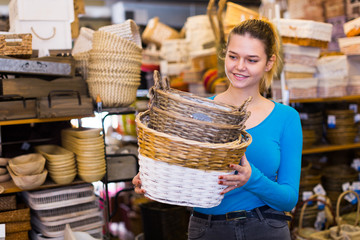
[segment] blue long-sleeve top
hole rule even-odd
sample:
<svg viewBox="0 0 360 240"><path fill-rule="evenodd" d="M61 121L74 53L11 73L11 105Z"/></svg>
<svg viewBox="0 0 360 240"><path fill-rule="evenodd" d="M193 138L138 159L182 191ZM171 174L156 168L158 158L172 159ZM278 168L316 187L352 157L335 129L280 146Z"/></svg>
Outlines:
<svg viewBox="0 0 360 240"><path fill-rule="evenodd" d="M302 131L300 119L298 112L294 108L275 102L275 106L271 113L258 125L252 128L246 130L252 137L252 142L247 148L245 153L252 169L251 176L247 183L241 187L226 193L220 205L212 208L196 208L193 210L207 214L224 214L228 212L240 210L250 210L260 206L267 205L279 211L291 211L298 201L301 166L302 146Z"/></svg>

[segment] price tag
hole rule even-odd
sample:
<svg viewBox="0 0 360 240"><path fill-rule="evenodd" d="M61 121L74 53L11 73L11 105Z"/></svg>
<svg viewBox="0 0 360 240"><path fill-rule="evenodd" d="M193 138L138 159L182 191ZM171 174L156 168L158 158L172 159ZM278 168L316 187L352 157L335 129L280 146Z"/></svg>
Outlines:
<svg viewBox="0 0 360 240"><path fill-rule="evenodd" d="M354 111L354 113L357 113L358 111L358 105L356 104L350 104L349 107L349 109Z"/></svg>
<svg viewBox="0 0 360 240"><path fill-rule="evenodd" d="M356 123L360 122L360 115L358 112L356 115L355 113L354 119L355 123Z"/></svg>
<svg viewBox="0 0 360 240"><path fill-rule="evenodd" d="M334 115L328 115L327 124L329 129L330 128L335 128L336 126L336 116Z"/></svg>
<svg viewBox="0 0 360 240"><path fill-rule="evenodd" d="M302 196L302 200L305 201L309 199L313 194L313 192L311 191L303 191ZM308 204L312 204L312 201L309 201Z"/></svg>
<svg viewBox="0 0 360 240"><path fill-rule="evenodd" d="M300 114L300 119L303 120L308 120L308 114L306 113L300 113L299 116Z"/></svg>
<svg viewBox="0 0 360 240"><path fill-rule="evenodd" d="M351 167L355 169L356 171L360 171L360 159L359 158L355 158L354 160L353 158L353 161L351 165Z"/></svg>
<svg viewBox="0 0 360 240"><path fill-rule="evenodd" d="M0 237L1 239L5 239L6 232L5 229L5 224L0 224Z"/></svg>

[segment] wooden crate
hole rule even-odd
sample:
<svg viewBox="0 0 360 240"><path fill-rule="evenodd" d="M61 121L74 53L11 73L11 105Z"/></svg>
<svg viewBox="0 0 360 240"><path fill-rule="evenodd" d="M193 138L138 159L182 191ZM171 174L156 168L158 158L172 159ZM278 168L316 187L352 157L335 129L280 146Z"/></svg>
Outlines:
<svg viewBox="0 0 360 240"><path fill-rule="evenodd" d="M1 102L0 100L0 120L8 120L25 119L29 119L36 118L36 100L32 99L26 99L20 96L14 96L8 95L6 96L1 96L2 100Z"/></svg>
<svg viewBox="0 0 360 240"><path fill-rule="evenodd" d="M0 37L0 55L13 56L25 58L30 58L32 54L32 36L29 32L29 34L1 34Z"/></svg>

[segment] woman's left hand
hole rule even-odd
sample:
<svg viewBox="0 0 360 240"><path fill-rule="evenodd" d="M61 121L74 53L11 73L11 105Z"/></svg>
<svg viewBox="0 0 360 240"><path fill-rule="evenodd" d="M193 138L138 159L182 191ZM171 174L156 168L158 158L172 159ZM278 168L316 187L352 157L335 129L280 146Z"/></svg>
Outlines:
<svg viewBox="0 0 360 240"><path fill-rule="evenodd" d="M219 184L224 185L229 186L220 193L223 194L242 186L246 184L249 179L251 175L252 170L250 165L245 155L245 153L241 160L241 165L237 164L230 164L230 168L237 171L239 173L232 175L220 175L219 178Z"/></svg>

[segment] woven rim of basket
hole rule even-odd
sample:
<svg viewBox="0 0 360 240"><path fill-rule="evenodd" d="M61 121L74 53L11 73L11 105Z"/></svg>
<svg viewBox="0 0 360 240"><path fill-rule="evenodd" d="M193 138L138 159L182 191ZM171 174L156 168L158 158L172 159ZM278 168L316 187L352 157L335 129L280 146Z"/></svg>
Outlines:
<svg viewBox="0 0 360 240"><path fill-rule="evenodd" d="M139 128L143 129L146 131L154 133L159 136L170 139L173 142L178 142L185 143L189 145L206 148L217 148L230 149L245 148L250 145L252 141L252 137L250 134L243 130L242 133L238 139L232 142L224 143L209 143L196 141L192 140L188 140L183 138L171 135L154 130L150 128L145 124L141 121L145 116L149 114L149 110L146 110L146 111L139 113L136 117L135 121L138 127ZM242 134L246 140L247 141L242 141Z"/></svg>

